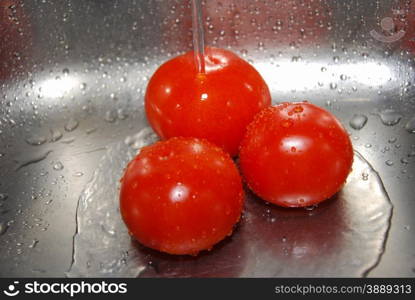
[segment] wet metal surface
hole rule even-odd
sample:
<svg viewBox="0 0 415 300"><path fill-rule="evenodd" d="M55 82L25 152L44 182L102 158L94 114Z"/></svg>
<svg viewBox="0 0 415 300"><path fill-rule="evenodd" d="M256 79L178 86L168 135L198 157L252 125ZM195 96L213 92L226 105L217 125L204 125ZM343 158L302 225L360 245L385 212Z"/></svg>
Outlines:
<svg viewBox="0 0 415 300"><path fill-rule="evenodd" d="M143 112L143 94L147 81L158 65L173 56L191 49L190 12L187 1L64 1L46 0L27 1L5 0L0 2L0 28L2 32L0 50L0 276L64 276L72 264L73 238L76 231L76 211L79 198L91 180L99 162L112 146L139 132L146 124ZM368 276L414 276L415 260L414 217L415 136L413 127L415 114L414 66L415 48L412 40L415 34L410 27L399 27L404 22L414 22L414 4L409 1L368 1L364 0L338 1L233 1L207 1L204 11L207 44L215 46L229 48L256 66L269 85L274 102L308 100L328 109L338 116L349 131L355 147L378 173L393 205L393 214L384 252L379 261L369 272ZM266 235L268 226L263 225L258 232ZM231 272L228 276L239 276L241 272ZM264 276L279 275L267 273L264 268ZM293 225L293 237L298 229Z"/></svg>

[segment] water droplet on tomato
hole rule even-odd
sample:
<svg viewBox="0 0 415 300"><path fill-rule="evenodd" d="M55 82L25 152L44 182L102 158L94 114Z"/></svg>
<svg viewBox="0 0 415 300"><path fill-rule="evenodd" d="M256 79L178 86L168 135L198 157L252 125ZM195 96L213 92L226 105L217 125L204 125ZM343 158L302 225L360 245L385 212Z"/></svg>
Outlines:
<svg viewBox="0 0 415 300"><path fill-rule="evenodd" d="M293 111L295 112L293 113L300 113L304 111L304 108L301 106L299 105L295 107Z"/></svg>
<svg viewBox="0 0 415 300"><path fill-rule="evenodd" d="M286 119L288 120L284 120L281 122L281 126L285 128L289 128L293 126L293 121L290 119Z"/></svg>

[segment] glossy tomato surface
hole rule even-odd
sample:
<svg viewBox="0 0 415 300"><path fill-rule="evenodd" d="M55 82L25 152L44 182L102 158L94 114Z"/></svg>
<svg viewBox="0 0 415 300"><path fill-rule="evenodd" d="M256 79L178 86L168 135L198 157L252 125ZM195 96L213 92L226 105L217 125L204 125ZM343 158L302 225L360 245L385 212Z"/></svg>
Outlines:
<svg viewBox="0 0 415 300"><path fill-rule="evenodd" d="M195 65L193 51L172 59L163 64L154 74L148 84L145 97L145 107L147 117L152 127L162 139L178 136L203 138L223 148L233 156L238 153L238 148L246 130L246 126L251 122L255 114L265 107L270 105L271 99L268 87L258 72L248 63L231 52L215 48L207 48L205 56L206 74L198 74Z"/></svg>
<svg viewBox="0 0 415 300"><path fill-rule="evenodd" d="M284 207L301 207L314 205L332 196L341 189L351 169L353 158L353 150L348 134L338 120L329 112L310 103L304 102L297 103L285 103L265 109L257 115L248 128L247 133L241 145L240 162L242 172L250 188L259 196L265 200Z"/></svg>
<svg viewBox="0 0 415 300"><path fill-rule="evenodd" d="M208 249L232 233L233 227L239 220L243 205L243 193L241 179L236 166L227 153L220 148L206 141L193 138L173 138L166 141L162 141L142 149L138 155L129 163L122 181L120 195L120 208L123 219L131 234L142 244L154 249L172 254L196 254L200 251Z"/></svg>

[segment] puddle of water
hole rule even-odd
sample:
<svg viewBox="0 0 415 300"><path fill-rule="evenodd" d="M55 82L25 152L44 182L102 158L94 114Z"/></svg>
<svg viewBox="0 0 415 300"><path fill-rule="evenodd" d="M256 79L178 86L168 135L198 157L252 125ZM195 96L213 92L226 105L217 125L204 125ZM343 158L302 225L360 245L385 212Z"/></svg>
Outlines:
<svg viewBox="0 0 415 300"><path fill-rule="evenodd" d="M155 141L156 137L148 127L136 134L117 144L109 145L93 177L84 190L79 201L77 213L77 232L74 238L74 252L73 263L67 275L73 277L235 277L323 277L327 276L346 277L357 277L366 275L378 262L383 252L392 213L392 205L376 172L360 154L356 153L353 169L343 190L332 199L312 209L286 209L266 204L247 191L244 216L231 237L216 245L211 252L203 252L197 257L167 255L141 246L129 236L119 213L119 180L127 163L134 157L138 149Z"/></svg>

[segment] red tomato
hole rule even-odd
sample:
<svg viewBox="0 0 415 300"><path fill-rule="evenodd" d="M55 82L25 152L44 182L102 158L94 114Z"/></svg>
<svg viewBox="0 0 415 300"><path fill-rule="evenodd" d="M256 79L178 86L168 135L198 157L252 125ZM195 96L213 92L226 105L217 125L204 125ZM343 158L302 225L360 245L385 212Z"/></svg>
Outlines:
<svg viewBox="0 0 415 300"><path fill-rule="evenodd" d="M240 143L246 130L246 126L251 122L255 114L265 107L270 105L271 99L267 85L257 71L248 63L229 51L213 48L207 48L205 57L206 65L206 75L198 74L194 62L193 52L179 56L163 64L152 77L148 85L145 97L145 106L147 117L152 127L162 139L178 136L204 138L223 148L233 156L237 154Z"/></svg>
<svg viewBox="0 0 415 300"><path fill-rule="evenodd" d="M120 196L120 208L123 219L131 234L142 244L154 249L172 254L196 254L202 250L208 249L232 233L233 227L239 220L243 204L243 193L241 179L235 164L223 150L206 141L193 138L173 138L146 147L129 163L122 181Z"/></svg>
<svg viewBox="0 0 415 300"><path fill-rule="evenodd" d="M264 110L258 114L248 128L247 133L241 145L240 160L241 169L250 188L259 196L265 200L284 207L301 207L314 205L334 195L343 185L351 169L353 158L353 150L348 134L337 119L330 113L310 103L304 102L297 103L284 103Z"/></svg>

